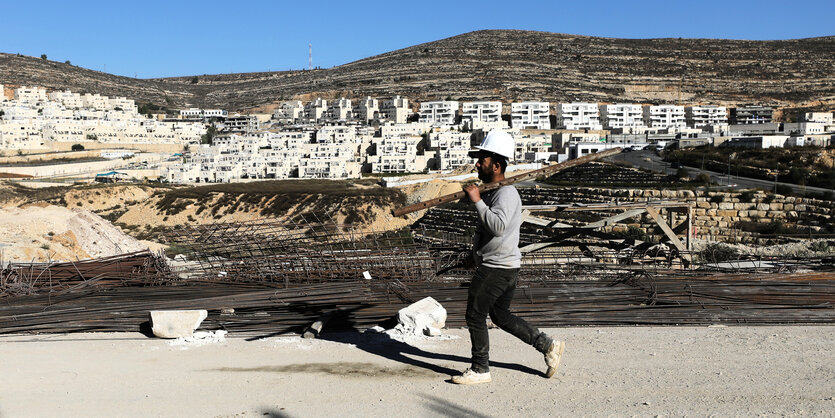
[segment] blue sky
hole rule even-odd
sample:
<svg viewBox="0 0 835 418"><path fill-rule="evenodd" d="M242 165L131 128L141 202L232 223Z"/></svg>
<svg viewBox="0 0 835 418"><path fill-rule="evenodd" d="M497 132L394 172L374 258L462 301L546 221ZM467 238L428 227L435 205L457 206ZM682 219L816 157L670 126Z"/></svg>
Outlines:
<svg viewBox="0 0 835 418"><path fill-rule="evenodd" d="M681 37L685 38L786 39L835 35L835 1L710 0L624 1L457 1L453 0L383 1L254 1L250 2L192 1L62 1L6 0L0 8L0 52L39 56L46 53L48 58L118 75L143 78L307 68L309 43L313 44L314 66L331 67L400 48L482 29L518 29L625 38Z"/></svg>

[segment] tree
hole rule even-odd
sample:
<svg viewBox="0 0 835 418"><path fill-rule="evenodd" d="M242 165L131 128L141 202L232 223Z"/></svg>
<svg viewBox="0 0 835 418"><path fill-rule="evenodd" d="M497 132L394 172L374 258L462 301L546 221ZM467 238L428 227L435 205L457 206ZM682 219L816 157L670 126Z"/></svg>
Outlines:
<svg viewBox="0 0 835 418"><path fill-rule="evenodd" d="M66 64L71 65L71 61L70 60L66 60L65 63Z"/></svg>
<svg viewBox="0 0 835 418"><path fill-rule="evenodd" d="M75 144L71 146L71 150L74 151L82 151L85 149L83 145L79 144Z"/></svg>
<svg viewBox="0 0 835 418"><path fill-rule="evenodd" d="M204 144L212 144L213 140L213 138L217 135L218 131L214 125L210 125L207 129L206 133L201 136L201 143Z"/></svg>
<svg viewBox="0 0 835 418"><path fill-rule="evenodd" d="M47 55L45 54L41 54L40 58L43 60L47 60Z"/></svg>
<svg viewBox="0 0 835 418"><path fill-rule="evenodd" d="M195 76L191 78L191 84L197 84L199 80L197 76Z"/></svg>

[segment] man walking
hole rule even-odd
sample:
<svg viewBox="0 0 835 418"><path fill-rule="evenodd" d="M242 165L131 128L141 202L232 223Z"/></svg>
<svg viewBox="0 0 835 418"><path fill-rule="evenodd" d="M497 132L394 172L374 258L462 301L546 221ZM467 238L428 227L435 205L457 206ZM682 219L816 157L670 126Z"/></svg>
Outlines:
<svg viewBox="0 0 835 418"><path fill-rule="evenodd" d="M488 313L494 324L544 353L547 367L546 376L552 378L558 367L566 343L553 340L547 335L511 313L509 309L514 293L520 268L521 254L518 247L521 219L521 199L514 186L504 186L481 195L477 186L471 185L463 188L469 199L474 204L478 214L479 221L474 240L473 256L477 268L468 292L466 320L469 329L472 347L472 366L460 375L451 377L454 384L471 384L486 383L492 381L489 369L489 338L486 320ZM504 180L508 161L515 152L513 138L504 131L494 130L487 135L480 146L469 154L471 158L477 158L476 167L479 179L486 185Z"/></svg>

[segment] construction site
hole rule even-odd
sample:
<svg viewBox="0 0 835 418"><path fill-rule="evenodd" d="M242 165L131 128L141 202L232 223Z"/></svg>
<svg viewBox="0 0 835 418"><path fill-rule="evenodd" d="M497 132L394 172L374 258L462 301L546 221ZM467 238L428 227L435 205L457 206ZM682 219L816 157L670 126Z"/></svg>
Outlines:
<svg viewBox="0 0 835 418"><path fill-rule="evenodd" d="M339 199L329 191L298 195L303 183L269 194L223 191L201 194L192 189L130 191L136 199L115 207L103 201L92 213L75 207L73 214L95 220L91 231L39 232L53 247L31 240L51 257L58 253L57 235L74 242L63 246L92 256L24 262L6 259L0 271L0 332L10 349L23 340L35 346L52 339L82 341L100 336L128 336L126 341L157 340L151 311L206 311L198 326L204 342L189 340L194 346L218 340L243 352L283 341L306 350L328 350L319 344L341 344L380 357L386 365L330 359L336 363L309 360L306 367L285 365L272 370L305 380L305 372L322 373L337 379L394 375L439 379L468 361L464 313L473 272L462 261L472 253L472 233L478 217L470 204L461 200L460 184L434 181L389 192L369 183L344 187L348 195ZM523 204L523 222L520 233L521 268L512 308L514 313L537 327L580 340L591 338L589 332L642 334L659 326L696 332L753 333L777 327L792 334L821 329L812 347L833 342L830 326L835 320L835 236L826 235L833 208L813 199L794 198L794 214L787 216L770 209L775 197L759 192L752 202L741 202L732 192L543 186L518 186ZM12 218L15 208L44 211L109 194L108 187L57 194L42 191L38 203L17 194L8 198L5 209ZM734 205L746 208L767 205L763 218L780 220L801 234L782 236L727 226L722 217L741 219ZM445 308L443 329L406 328L397 312L429 297ZM578 178L596 164L582 160L557 168L552 175ZM538 376L536 359L514 371L513 384L540 386L546 382L525 382L524 375ZM831 377L832 353L828 347L814 363L822 378ZM431 414L447 415L449 398L439 394L429 402ZM151 207L163 221L153 226L128 224L132 218L148 222ZM595 408L569 409L580 414L606 411L602 403ZM457 351L460 355L440 355L433 363L432 349ZM480 409L464 409L461 415L493 415ZM579 364L568 362L567 376L577 376ZM100 240L112 243L109 249L91 245ZM701 412L723 413L712 404ZM826 409L825 397L811 404ZM501 348L512 342L496 337ZM798 410L777 408L768 410L792 413ZM264 413L284 416L279 408ZM518 409L538 413L549 408ZM19 236L32 228L20 225ZM665 407L661 412L683 412Z"/></svg>

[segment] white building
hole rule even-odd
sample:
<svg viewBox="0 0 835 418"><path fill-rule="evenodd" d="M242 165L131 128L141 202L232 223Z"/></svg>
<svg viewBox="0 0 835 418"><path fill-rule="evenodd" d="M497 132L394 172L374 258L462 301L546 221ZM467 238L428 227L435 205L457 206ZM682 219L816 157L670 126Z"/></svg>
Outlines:
<svg viewBox="0 0 835 418"><path fill-rule="evenodd" d="M29 105L34 105L48 100L47 90L39 87L33 87L21 86L14 91L14 99L18 104Z"/></svg>
<svg viewBox="0 0 835 418"><path fill-rule="evenodd" d="M550 106L548 102L539 102L531 101L529 102L520 102L511 104L511 119L512 127L516 129L550 129L551 125L549 116L550 110Z"/></svg>
<svg viewBox="0 0 835 418"><path fill-rule="evenodd" d="M75 94L68 90L64 91L60 91L52 92L48 93L49 100L59 103L67 109L79 109L83 107L83 102L80 94L76 93Z"/></svg>
<svg viewBox="0 0 835 418"><path fill-rule="evenodd" d="M257 117L253 115L236 115L231 117L227 117L223 122L223 130L233 132L244 132L249 133L257 131L260 127L260 125Z"/></svg>
<svg viewBox="0 0 835 418"><path fill-rule="evenodd" d="M379 119L380 117L379 103L377 99L373 99L370 97L366 97L365 99L361 100L358 104L356 108L356 112L355 118L365 123L374 120Z"/></svg>
<svg viewBox="0 0 835 418"><path fill-rule="evenodd" d="M558 125L565 129L574 130L590 129L591 130L598 130L602 129L598 105L595 103L586 103L577 102L573 103L560 103L557 108L557 115Z"/></svg>
<svg viewBox="0 0 835 418"><path fill-rule="evenodd" d="M683 106L675 105L653 105L651 106L645 107L645 118L648 122L648 126L652 128L685 128L687 125L685 111Z"/></svg>
<svg viewBox="0 0 835 418"><path fill-rule="evenodd" d="M618 129L641 128L645 127L643 109L641 105L637 104L619 103L615 104L605 104L601 106L601 113L602 125L609 129Z"/></svg>
<svg viewBox="0 0 835 418"><path fill-rule="evenodd" d="M833 112L805 112L802 118L802 122L815 122L822 123L826 125L833 125Z"/></svg>
<svg viewBox="0 0 835 418"><path fill-rule="evenodd" d="M406 124L408 117L413 113L409 107L407 98L403 98L399 96L395 96L390 100L384 101L381 109L380 110L381 115L386 119L395 123L396 124Z"/></svg>
<svg viewBox="0 0 835 418"><path fill-rule="evenodd" d="M786 134L793 135L820 135L826 133L827 124L820 122L801 122L797 123L783 123L783 130Z"/></svg>
<svg viewBox="0 0 835 418"><path fill-rule="evenodd" d="M301 101L296 100L294 101L286 101L273 113L273 119L276 119L280 123L291 124L300 122L304 115L304 107Z"/></svg>
<svg viewBox="0 0 835 418"><path fill-rule="evenodd" d="M87 108L99 110L110 110L108 99L108 97L97 94L91 94L87 93L82 96L83 107Z"/></svg>
<svg viewBox="0 0 835 418"><path fill-rule="evenodd" d="M380 132L382 137L388 137L406 135L418 136L429 131L431 128L431 124L427 123L421 123L407 123L388 125L384 125L380 127Z"/></svg>
<svg viewBox="0 0 835 418"><path fill-rule="evenodd" d="M310 102L305 105L305 116L308 121L315 123L320 121L324 119L324 117L328 110L327 100L321 98L317 98L316 100Z"/></svg>
<svg viewBox="0 0 835 418"><path fill-rule="evenodd" d="M372 167L371 169L373 173L408 173L421 172L426 169L426 155L417 156L417 145L423 138L419 136L405 136L387 137L375 140L375 145L376 151L374 156L369 156L368 161Z"/></svg>
<svg viewBox="0 0 835 418"><path fill-rule="evenodd" d="M462 120L472 127L473 121L492 122L496 122L501 121L502 103L498 101L480 101L476 102L462 102Z"/></svg>
<svg viewBox="0 0 835 418"><path fill-rule="evenodd" d="M314 142L322 144L328 143L335 144L353 144L357 143L357 134L355 126L336 125L334 126L322 126L316 133Z"/></svg>
<svg viewBox="0 0 835 418"><path fill-rule="evenodd" d="M769 148L780 148L784 147L789 139L789 136L785 135L768 135L766 136L756 136L734 137L722 143L722 146L752 148L764 149Z"/></svg>
<svg viewBox="0 0 835 418"><path fill-rule="evenodd" d="M535 134L533 135L521 135L515 137L515 159L517 162L522 161L540 161L549 159L552 149L552 137L548 134Z"/></svg>
<svg viewBox="0 0 835 418"><path fill-rule="evenodd" d="M701 106L689 106L685 108L686 120L689 125L695 128L703 128L712 125L728 125L728 115L727 108L723 106L707 105L703 105Z"/></svg>
<svg viewBox="0 0 835 418"><path fill-rule="evenodd" d="M429 141L428 146L436 150L435 155L436 165L438 169L445 171L452 170L461 166L474 163L475 161L467 155L471 149L471 140L472 134L468 133L450 132L438 132L429 134Z"/></svg>
<svg viewBox="0 0 835 418"><path fill-rule="evenodd" d="M336 101L332 102L328 108L328 116L330 120L337 121L348 121L354 118L353 112L352 101L349 99L343 97Z"/></svg>
<svg viewBox="0 0 835 418"><path fill-rule="evenodd" d="M455 101L433 101L429 102L424 102L420 104L419 122L428 123L435 125L450 125L454 124L459 108L459 102Z"/></svg>

